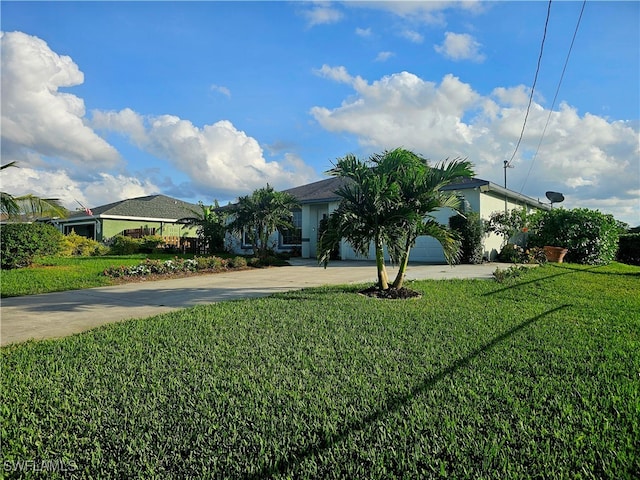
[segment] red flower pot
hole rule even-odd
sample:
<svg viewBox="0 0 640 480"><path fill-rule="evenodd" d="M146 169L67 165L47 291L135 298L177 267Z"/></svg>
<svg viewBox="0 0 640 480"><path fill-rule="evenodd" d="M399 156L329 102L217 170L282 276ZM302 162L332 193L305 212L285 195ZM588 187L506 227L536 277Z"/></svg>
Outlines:
<svg viewBox="0 0 640 480"><path fill-rule="evenodd" d="M547 262L562 263L565 256L568 251L568 249L562 247L548 246L543 246Z"/></svg>

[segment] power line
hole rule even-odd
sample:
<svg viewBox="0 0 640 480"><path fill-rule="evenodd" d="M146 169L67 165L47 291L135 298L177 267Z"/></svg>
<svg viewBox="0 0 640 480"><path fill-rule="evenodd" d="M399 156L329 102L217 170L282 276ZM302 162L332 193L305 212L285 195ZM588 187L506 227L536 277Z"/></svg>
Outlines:
<svg viewBox="0 0 640 480"><path fill-rule="evenodd" d="M582 6L567 55L561 75L547 119L538 144L527 173L520 190L521 194L525 186L531 172L536 159L552 115L553 111L566 70L573 47L577 34L586 3L586 0L584 0Z"/></svg>
<svg viewBox="0 0 640 480"><path fill-rule="evenodd" d="M509 167L515 156L522 140L534 93L540 68L543 53L547 30L549 20L550 16L551 5L552 1L549 0L547 14L540 51L533 83L530 94L528 105L526 110L525 117L520 135L514 151L509 161L505 163L505 171Z"/></svg>

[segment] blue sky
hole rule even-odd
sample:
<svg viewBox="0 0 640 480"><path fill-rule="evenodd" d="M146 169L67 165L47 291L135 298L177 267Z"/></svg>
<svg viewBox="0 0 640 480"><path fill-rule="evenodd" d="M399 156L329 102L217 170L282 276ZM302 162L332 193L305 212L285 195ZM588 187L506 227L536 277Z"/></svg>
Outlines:
<svg viewBox="0 0 640 480"><path fill-rule="evenodd" d="M480 178L503 184L503 161L511 158L520 135L537 64L549 3L543 2L1 2L2 39L2 164L15 159L22 168L3 170L2 189L15 194L30 193L59 198L69 207L95 206L137 196L161 193L194 202L230 201L268 183L282 189L318 180L337 158L350 153L363 157L402 145L436 162L448 157L468 157ZM565 193L565 206L596 208L632 225L640 225L640 2L587 2L557 100L551 109L583 2L553 1L538 78L522 142L508 171L508 188L542 200L547 189Z"/></svg>

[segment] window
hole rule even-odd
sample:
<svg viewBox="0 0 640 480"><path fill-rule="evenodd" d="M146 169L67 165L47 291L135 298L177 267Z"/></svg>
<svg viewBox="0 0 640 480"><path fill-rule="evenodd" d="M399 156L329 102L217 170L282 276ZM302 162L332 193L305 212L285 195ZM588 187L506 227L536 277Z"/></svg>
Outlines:
<svg viewBox="0 0 640 480"><path fill-rule="evenodd" d="M302 212L300 209L292 210L292 220L291 222L294 227L293 229L287 229L282 231L281 236L281 246L300 246L302 243Z"/></svg>
<svg viewBox="0 0 640 480"><path fill-rule="evenodd" d="M252 244L251 231L243 228L242 233L242 248L251 248Z"/></svg>

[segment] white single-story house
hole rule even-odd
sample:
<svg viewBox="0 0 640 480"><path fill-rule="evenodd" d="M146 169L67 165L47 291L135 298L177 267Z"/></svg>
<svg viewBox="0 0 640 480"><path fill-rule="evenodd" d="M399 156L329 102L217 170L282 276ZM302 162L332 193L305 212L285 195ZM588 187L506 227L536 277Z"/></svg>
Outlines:
<svg viewBox="0 0 640 480"><path fill-rule="evenodd" d="M316 258L321 220L329 216L339 205L341 198L335 193L345 181L341 178L333 177L328 179L285 190L299 201L301 208L293 213L293 222L296 231L273 234L269 241L277 251L297 251L304 258ZM550 205L479 178L461 180L448 186L444 189L456 191L464 201L464 208L468 211L478 212L483 219L488 219L493 212L525 207L528 211L549 210ZM446 263L442 248L436 240L430 237L419 237L410 255L410 261L438 264ZM491 233L484 239L484 255L487 259L494 260L499 252L504 238ZM366 258L357 255L346 241L342 241L338 253L339 258L345 260L361 260ZM229 246L237 253L246 253L251 251L251 246L238 238L229 241ZM435 213L435 218L443 224L448 225L449 219L455 213L448 208ZM368 260L374 260L374 253L372 248Z"/></svg>

